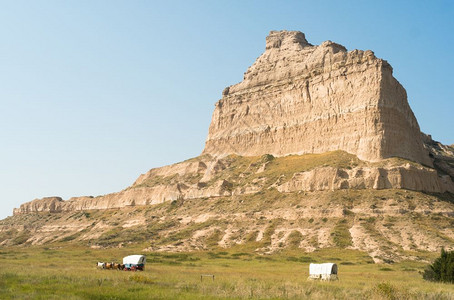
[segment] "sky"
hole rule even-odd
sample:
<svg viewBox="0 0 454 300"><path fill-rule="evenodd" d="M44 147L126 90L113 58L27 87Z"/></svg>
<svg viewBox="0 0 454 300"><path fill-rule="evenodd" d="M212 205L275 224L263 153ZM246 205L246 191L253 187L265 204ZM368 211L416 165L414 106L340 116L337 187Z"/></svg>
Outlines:
<svg viewBox="0 0 454 300"><path fill-rule="evenodd" d="M376 56L387 60L393 67L395 76L407 90L408 100L423 131L444 144L454 144L453 94L454 80L454 2L450 1L148 1L47 0L42 1L0 0L0 220L12 214L13 208L37 198L59 196L65 199L75 196L95 196L119 191L131 185L139 175L152 168L178 162L198 155L202 152L215 103L225 87L240 82L245 71L265 49L265 38L271 30L298 30L304 32L308 41L314 45L329 40L342 44L348 49L373 50Z"/></svg>

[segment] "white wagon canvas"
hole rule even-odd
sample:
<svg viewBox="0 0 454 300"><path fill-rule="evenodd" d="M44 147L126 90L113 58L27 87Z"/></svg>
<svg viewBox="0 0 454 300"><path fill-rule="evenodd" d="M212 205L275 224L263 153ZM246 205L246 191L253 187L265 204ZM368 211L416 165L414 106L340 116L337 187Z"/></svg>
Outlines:
<svg viewBox="0 0 454 300"><path fill-rule="evenodd" d="M125 265L125 269L128 270L144 270L146 261L146 257L143 255L131 255L123 258L123 264Z"/></svg>
<svg viewBox="0 0 454 300"><path fill-rule="evenodd" d="M330 263L316 264L311 263L309 267L309 278L307 279L320 280L338 280L338 269L337 264L333 263Z"/></svg>

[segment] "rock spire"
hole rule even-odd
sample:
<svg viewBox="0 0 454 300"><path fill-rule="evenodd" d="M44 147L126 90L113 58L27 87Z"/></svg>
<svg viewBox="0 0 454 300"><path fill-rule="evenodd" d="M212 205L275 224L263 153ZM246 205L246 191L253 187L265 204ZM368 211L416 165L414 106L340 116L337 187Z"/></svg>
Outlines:
<svg viewBox="0 0 454 300"><path fill-rule="evenodd" d="M378 161L391 157L401 157L432 167L432 161L424 147L418 123L407 101L406 91L392 75L392 68L387 61L377 58L372 51L348 50L343 46L327 40L317 47L310 44L301 31L271 31L266 40L265 51L245 73L243 81L225 89L222 97L216 104L203 153L222 157L229 154L252 156L267 154L282 156L293 154L320 153L336 150L343 150L368 161Z"/></svg>

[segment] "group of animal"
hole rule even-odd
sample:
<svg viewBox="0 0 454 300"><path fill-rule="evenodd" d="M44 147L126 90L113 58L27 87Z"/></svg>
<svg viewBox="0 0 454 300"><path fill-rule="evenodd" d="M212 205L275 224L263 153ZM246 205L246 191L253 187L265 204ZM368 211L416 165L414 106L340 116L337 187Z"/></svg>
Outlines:
<svg viewBox="0 0 454 300"><path fill-rule="evenodd" d="M114 262L109 263L101 262L97 262L97 267L103 269L112 269L121 270L125 270L125 264L114 263Z"/></svg>

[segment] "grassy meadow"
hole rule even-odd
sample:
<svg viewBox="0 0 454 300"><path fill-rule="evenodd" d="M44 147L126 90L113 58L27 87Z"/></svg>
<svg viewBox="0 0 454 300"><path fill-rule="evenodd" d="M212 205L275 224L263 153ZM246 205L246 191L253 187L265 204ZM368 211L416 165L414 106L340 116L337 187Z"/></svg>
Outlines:
<svg viewBox="0 0 454 300"><path fill-rule="evenodd" d="M318 166L329 166L348 169L359 166L401 165L408 162L396 158L379 163L366 163L347 153L338 151L329 153L275 158L267 155L260 157L245 157L229 156L222 161L222 169L204 184L214 186L223 180L223 188L231 192L241 188L259 191L240 195L175 200L153 205L133 206L114 209L81 211L43 212L19 214L0 221L0 299L363 299L454 299L454 285L423 281L421 272L440 254L426 251L453 246L452 230L454 223L451 213L454 197L450 194L433 194L397 189L376 190L368 189L352 189L308 192L298 191L282 193L272 186L289 181L295 173L310 170ZM96 262L121 262L123 257L132 254L144 254L148 257L145 272L132 272L97 269ZM189 185L199 183L203 173L196 172L184 175L152 176L127 189L152 187L182 183ZM338 264L340 281L331 282L307 281L310 262L332 262ZM374 260L387 262L390 264L374 264ZM162 250L158 252L144 252L144 249ZM306 252L302 249L320 249L313 252ZM191 160L204 160L203 156ZM164 252L170 249L178 252ZM400 261L409 258L414 261Z"/></svg>
<svg viewBox="0 0 454 300"><path fill-rule="evenodd" d="M426 267L426 263L407 261L388 265L374 264L366 253L351 250L325 249L309 253L294 249L290 249L273 255L259 255L241 248L204 252L178 253L144 253L148 257L145 271L132 272L96 269L96 261L113 261L120 262L123 256L142 253L146 245L131 245L121 248L93 249L75 244L62 243L44 246L16 247L0 248L0 299L7 299L263 299L454 299L454 285L428 282L423 280L420 272ZM338 264L340 281L332 282L316 282L307 280L310 262L334 262ZM427 260L433 259L439 254L425 253ZM201 277L202 273L215 275L214 280L210 277Z"/></svg>

